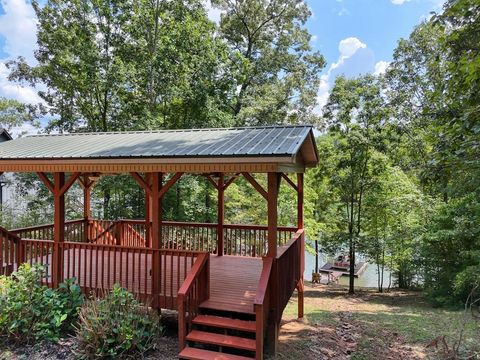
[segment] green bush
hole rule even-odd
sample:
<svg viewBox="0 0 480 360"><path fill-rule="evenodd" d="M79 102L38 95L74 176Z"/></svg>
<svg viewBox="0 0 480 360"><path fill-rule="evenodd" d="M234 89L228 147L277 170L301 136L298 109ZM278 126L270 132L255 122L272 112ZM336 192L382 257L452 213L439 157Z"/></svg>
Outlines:
<svg viewBox="0 0 480 360"><path fill-rule="evenodd" d="M144 353L154 347L157 337L161 334L160 318L155 312L135 299L134 295L115 284L111 292L103 298L87 301L80 310L76 337L78 341L77 354L82 358L121 357L140 357Z"/></svg>
<svg viewBox="0 0 480 360"><path fill-rule="evenodd" d="M83 296L78 286L74 284L75 279L71 279L60 285L59 289L54 290L42 285L41 281L45 273L44 267L38 265L32 266L28 264L24 264L9 277L4 276L0 277L0 336L19 343L27 343L33 340L58 340L62 333L69 330L70 325L76 317L83 301Z"/></svg>

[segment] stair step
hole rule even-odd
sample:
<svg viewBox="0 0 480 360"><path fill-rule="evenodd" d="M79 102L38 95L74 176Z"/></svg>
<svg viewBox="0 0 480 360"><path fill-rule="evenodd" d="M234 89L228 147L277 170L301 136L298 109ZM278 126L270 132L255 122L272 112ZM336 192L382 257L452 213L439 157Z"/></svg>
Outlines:
<svg viewBox="0 0 480 360"><path fill-rule="evenodd" d="M193 323L197 325L201 325L227 329L236 330L255 333L256 329L255 321L250 321L217 316L211 315L199 315L193 319Z"/></svg>
<svg viewBox="0 0 480 360"><path fill-rule="evenodd" d="M212 351L190 347L186 347L180 352L179 357L180 359L197 360L249 360L253 359L253 358L236 355L234 355Z"/></svg>
<svg viewBox="0 0 480 360"><path fill-rule="evenodd" d="M256 341L253 339L242 338L242 337L226 335L207 332L197 330L193 330L187 335L186 339L189 341L228 347L251 351L255 351L256 347Z"/></svg>

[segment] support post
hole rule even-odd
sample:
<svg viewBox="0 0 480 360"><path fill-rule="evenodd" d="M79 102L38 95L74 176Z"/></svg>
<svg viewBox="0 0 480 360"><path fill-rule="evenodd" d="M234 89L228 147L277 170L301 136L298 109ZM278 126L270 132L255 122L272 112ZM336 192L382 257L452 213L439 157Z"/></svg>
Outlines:
<svg viewBox="0 0 480 360"><path fill-rule="evenodd" d="M269 317L267 332L267 337L268 347L272 355L276 353L278 345L278 340L279 322L277 321L278 317L278 273L276 257L277 255L277 234L278 196L280 181L280 174L276 173L268 173L268 190L267 194L268 210L268 246L267 257L273 258L273 261L271 277L271 294L270 298L272 311Z"/></svg>
<svg viewBox="0 0 480 360"><path fill-rule="evenodd" d="M83 201L84 209L83 213L84 219L84 241L87 243L91 242L90 241L90 232L91 210L91 188L93 184L90 184L87 176L86 175L84 179L83 196Z"/></svg>
<svg viewBox="0 0 480 360"><path fill-rule="evenodd" d="M303 318L304 314L304 266L305 268L304 262L305 252L304 235L300 239L301 243L300 248L300 279L297 285L298 297L298 318ZM304 229L304 173L297 173L297 229Z"/></svg>
<svg viewBox="0 0 480 360"><path fill-rule="evenodd" d="M53 287L57 288L59 284L63 281L63 250L60 246L60 243L64 241L65 223L65 199L63 189L65 182L65 173L61 172L56 172L54 175L54 193L53 191L54 199L54 249L52 269L52 277Z"/></svg>
<svg viewBox="0 0 480 360"><path fill-rule="evenodd" d="M277 216L278 212L277 209L278 203L279 177L279 173L268 173L268 193L267 197L268 207L268 247L267 256L275 258L277 255Z"/></svg>
<svg viewBox="0 0 480 360"><path fill-rule="evenodd" d="M152 235L151 234L152 210L152 206L151 195L147 190L144 190L145 194L145 245L148 249L149 246L150 248L152 243L151 240ZM148 186L151 187L151 178L150 174L145 174L145 180Z"/></svg>
<svg viewBox="0 0 480 360"><path fill-rule="evenodd" d="M224 193L225 189L224 187L225 179L225 175L221 172L218 182L217 187L218 197L217 226L217 256L223 256L224 250Z"/></svg>
<svg viewBox="0 0 480 360"><path fill-rule="evenodd" d="M156 172L151 174L151 205L152 213L151 246L153 251L152 256L152 284L153 308L159 308L159 298L161 270L161 258L159 253L161 240L161 228L162 208L161 203L162 199L160 195L163 173Z"/></svg>

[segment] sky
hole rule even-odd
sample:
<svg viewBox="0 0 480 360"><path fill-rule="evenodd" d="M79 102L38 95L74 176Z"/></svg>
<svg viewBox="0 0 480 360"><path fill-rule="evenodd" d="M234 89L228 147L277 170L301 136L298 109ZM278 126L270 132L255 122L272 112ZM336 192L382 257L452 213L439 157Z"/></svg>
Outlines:
<svg viewBox="0 0 480 360"><path fill-rule="evenodd" d="M343 74L348 77L366 73L383 73L392 59L393 52L399 39L408 36L416 25L429 16L431 12L440 10L444 0L305 0L313 13L306 25L312 35L311 46L325 56L327 64L322 73L322 81L318 94L318 101L320 106L325 104L330 90L336 76ZM36 20L34 12L29 2L25 0L0 0L0 97L14 98L23 102L35 104L41 101L34 89L23 87L8 81L8 71L4 62L22 55L30 63L34 63L34 52L36 41ZM209 17L215 21L219 21L219 14L217 10L209 8Z"/></svg>

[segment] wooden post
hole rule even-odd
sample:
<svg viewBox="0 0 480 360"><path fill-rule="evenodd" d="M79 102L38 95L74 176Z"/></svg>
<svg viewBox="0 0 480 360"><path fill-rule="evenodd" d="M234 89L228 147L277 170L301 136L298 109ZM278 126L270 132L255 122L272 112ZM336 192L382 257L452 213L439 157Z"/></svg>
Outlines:
<svg viewBox="0 0 480 360"><path fill-rule="evenodd" d="M304 270L304 260L305 254L304 235L300 239L301 243L300 250L300 279L297 285L298 297L298 318L303 318L304 314L304 276L303 278ZM304 173L297 173L297 229L304 229Z"/></svg>
<svg viewBox="0 0 480 360"><path fill-rule="evenodd" d="M84 208L84 213L83 211L84 219L84 241L87 243L91 242L90 241L90 231L91 209L91 185L87 182L89 181L87 177L85 177L84 182L83 194Z"/></svg>
<svg viewBox="0 0 480 360"><path fill-rule="evenodd" d="M151 231L152 213L152 209L151 205L152 205L151 195L145 189L145 244L146 247L151 247L151 236L152 238ZM151 175L149 174L145 174L145 180L148 186L151 186Z"/></svg>
<svg viewBox="0 0 480 360"><path fill-rule="evenodd" d="M267 256L275 258L277 255L277 209L278 201L279 173L268 173L268 196L267 200L268 204L268 247Z"/></svg>
<svg viewBox="0 0 480 360"><path fill-rule="evenodd" d="M224 194L225 188L224 190L225 177L224 173L221 173L217 184L218 201L217 222L217 256L223 256L224 250Z"/></svg>
<svg viewBox="0 0 480 360"><path fill-rule="evenodd" d="M278 338L279 324L277 320L278 316L278 272L276 259L277 253L277 235L278 195L280 182L279 173L268 173L268 194L267 198L268 206L268 246L267 257L273 258L271 277L271 289L270 304L272 311L269 317L267 332L267 343L271 354L275 354L278 346Z"/></svg>
<svg viewBox="0 0 480 360"><path fill-rule="evenodd" d="M64 241L65 223L65 202L64 193L62 191L65 181L65 173L61 172L56 172L54 175L54 189L53 193L54 197L54 248L52 270L52 277L53 287L57 288L59 284L63 281L63 248L60 247L60 243Z"/></svg>
<svg viewBox="0 0 480 360"><path fill-rule="evenodd" d="M162 211L160 191L161 189L162 173L154 172L151 176L151 206L152 212L151 245L153 251L152 258L152 286L153 308L159 308L159 302L160 280L161 272L161 263L160 265L161 258L159 253L161 240L161 223Z"/></svg>

